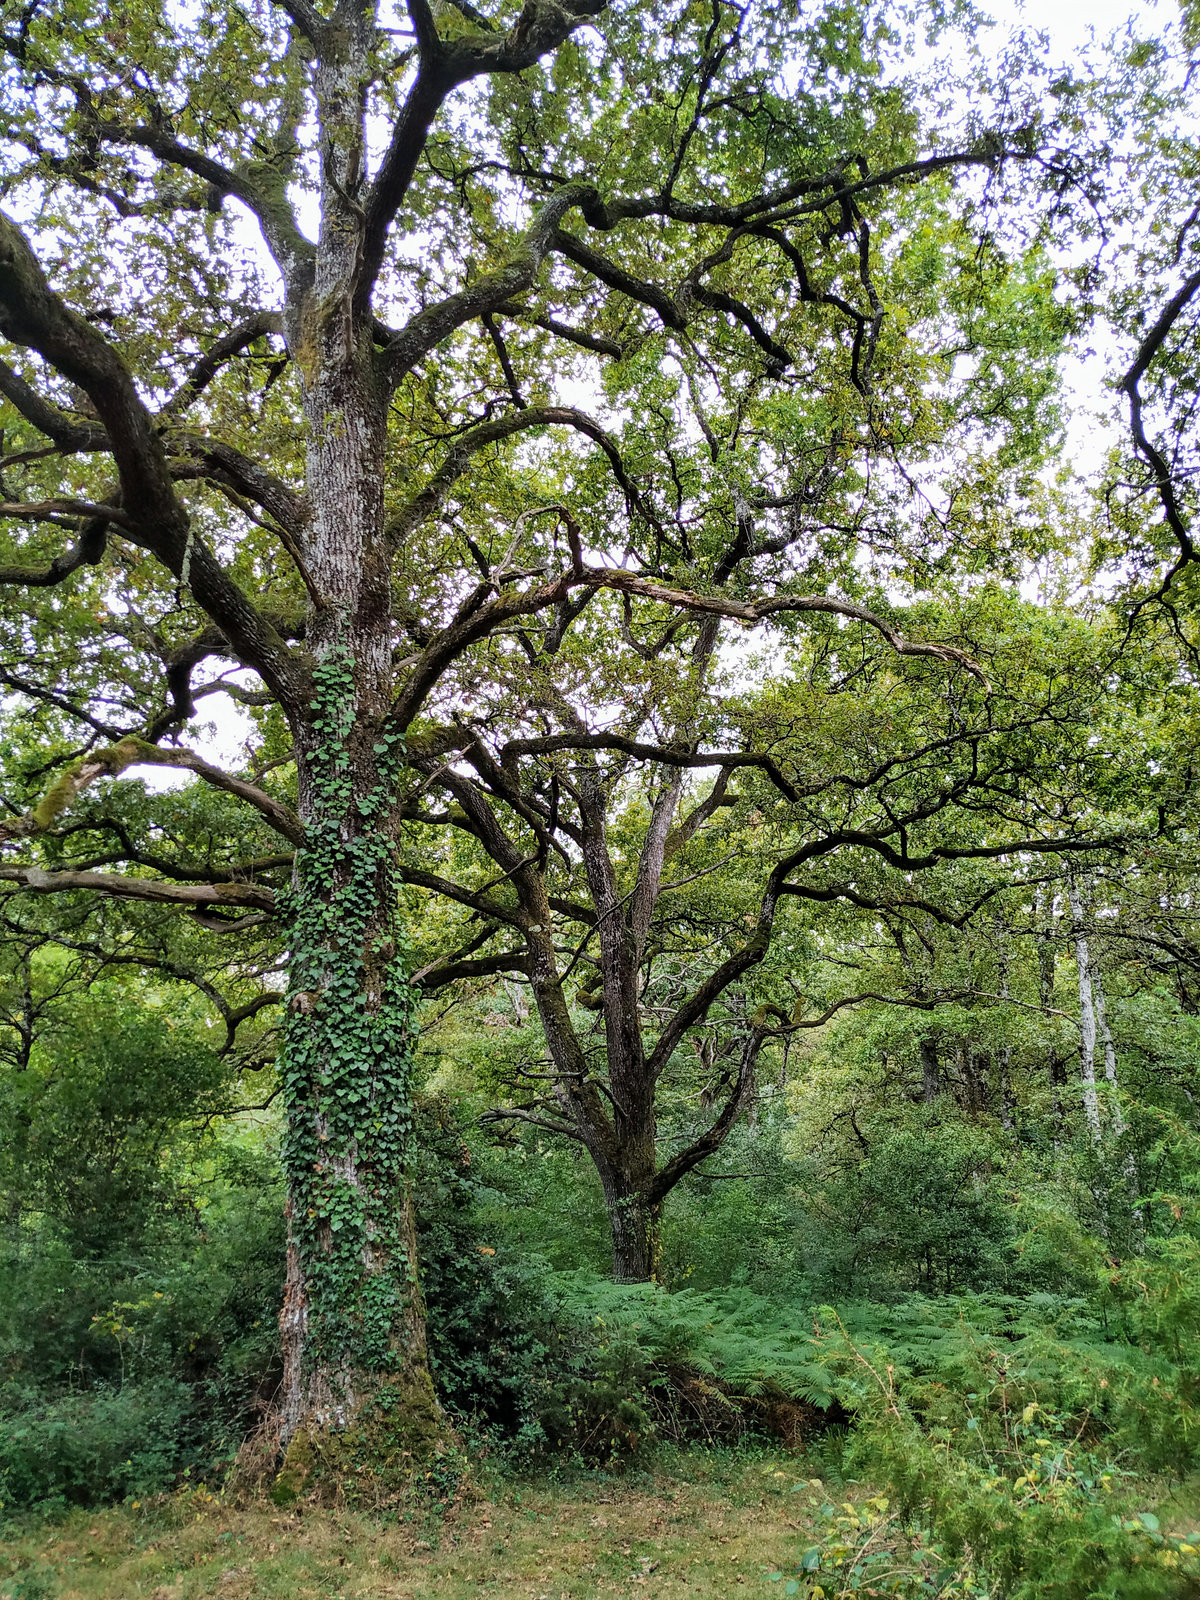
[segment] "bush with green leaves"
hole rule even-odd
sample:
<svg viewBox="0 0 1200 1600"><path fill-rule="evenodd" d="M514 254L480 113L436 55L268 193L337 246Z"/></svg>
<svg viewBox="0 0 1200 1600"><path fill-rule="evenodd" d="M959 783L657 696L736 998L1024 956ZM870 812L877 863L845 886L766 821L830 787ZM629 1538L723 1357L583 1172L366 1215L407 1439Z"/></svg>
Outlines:
<svg viewBox="0 0 1200 1600"><path fill-rule="evenodd" d="M205 1041L150 1009L132 1009L103 1028L93 1006L85 1005L36 1052L29 1070L4 1076L1 1112L9 1135L1 1174L6 1225L0 1237L0 1501L6 1514L24 1507L91 1504L168 1487L184 1471L211 1479L222 1472L278 1382L278 1307L283 1239L281 1195L269 1130L252 1126L214 1136L211 1114L229 1099L228 1070Z"/></svg>
<svg viewBox="0 0 1200 1600"><path fill-rule="evenodd" d="M974 1479L955 1462L935 1462L939 1493L909 1512L881 1493L836 1505L828 1502L811 1508L828 1529L823 1538L799 1551L799 1559L766 1575L783 1596L806 1600L840 1600L854 1594L887 1596L894 1600L1148 1600L1188 1600L1200 1575L1200 1535L1166 1535L1153 1512L1129 1513L1077 1475L1072 1462L1045 1483L1013 1490L1000 1479ZM928 1468L922 1448L910 1438L903 1446ZM826 1487L813 1479L817 1500Z"/></svg>
<svg viewBox="0 0 1200 1600"><path fill-rule="evenodd" d="M1011 1275L1015 1230L1012 1208L1005 1200L1005 1155L990 1130L974 1125L945 1107L905 1106L836 1164L819 1157L798 1163L798 1179L806 1204L800 1226L809 1277L836 1294L917 1290L933 1293L1002 1286Z"/></svg>
<svg viewBox="0 0 1200 1600"><path fill-rule="evenodd" d="M896 1530L907 1527L919 1561L932 1545L944 1561L937 1578L943 1587L891 1591L988 1596L988 1600L1177 1600L1195 1594L1200 1577L1200 1534L1166 1536L1153 1512L1139 1510L1114 1462L1082 1444L1077 1428L1033 1403L1006 1416L1003 1439L948 1438L920 1425L898 1395L881 1384L877 1405L855 1432L845 1462L849 1469L884 1487L893 1498ZM842 1569L855 1589L875 1564L875 1550L837 1537L812 1571ZM831 1592L815 1580L806 1592L815 1595Z"/></svg>
<svg viewBox="0 0 1200 1600"><path fill-rule="evenodd" d="M836 1392L855 1418L842 1469L884 1491L875 1501L834 1513L829 1538L803 1554L786 1592L816 1597L847 1593L889 1580L882 1592L909 1595L979 1595L994 1600L1171 1600L1194 1594L1200 1577L1200 1534L1167 1534L1134 1492L1137 1475L1164 1463L1183 1470L1195 1464L1187 1375L1161 1352L1106 1331L1096 1302L1038 1297L980 1297L958 1300L956 1320L948 1302L917 1299L887 1310L867 1304L817 1312L814 1348ZM1147 1307L1164 1299L1167 1281L1141 1283Z"/></svg>
<svg viewBox="0 0 1200 1600"><path fill-rule="evenodd" d="M25 1406L10 1394L0 1425L0 1514L31 1507L50 1513L72 1506L90 1506L154 1493L169 1487L189 1458L204 1457L207 1419L198 1413L191 1386L168 1378L129 1384L121 1388L69 1392L57 1398L28 1396Z"/></svg>
<svg viewBox="0 0 1200 1600"><path fill-rule="evenodd" d="M185 1471L210 1481L220 1477L279 1381L277 1311L282 1233L278 1190L271 1181L252 1188L212 1179L206 1190L202 1232L192 1225L156 1250L79 1260L48 1222L0 1255L0 1496L5 1511L41 1504L91 1504L168 1487Z"/></svg>
<svg viewBox="0 0 1200 1600"><path fill-rule="evenodd" d="M102 984L93 998L80 1003L38 1044L28 1069L0 1075L0 1146L3 1150L0 1181L9 1198L7 1214L11 1222L21 1214L51 1218L77 1255L112 1255L116 1249L139 1247L149 1233L169 1231L176 1214L192 1202L184 1173L195 1137L188 1132L228 1101L228 1069L213 1046L191 1029L174 1025L163 1013L132 1002L125 994L107 994Z"/></svg>
<svg viewBox="0 0 1200 1600"><path fill-rule="evenodd" d="M431 1363L440 1399L460 1421L500 1440L536 1435L530 1391L559 1338L547 1285L549 1269L536 1257L511 1248L498 1251L487 1220L506 1198L490 1185L477 1140L461 1114L445 1103L431 1098L418 1107L414 1184Z"/></svg>

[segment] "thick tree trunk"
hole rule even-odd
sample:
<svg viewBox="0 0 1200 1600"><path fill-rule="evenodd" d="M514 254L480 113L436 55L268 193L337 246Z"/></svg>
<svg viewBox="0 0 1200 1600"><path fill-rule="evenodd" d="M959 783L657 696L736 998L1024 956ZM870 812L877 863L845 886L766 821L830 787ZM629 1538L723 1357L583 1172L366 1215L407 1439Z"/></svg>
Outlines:
<svg viewBox="0 0 1200 1600"><path fill-rule="evenodd" d="M373 1497L379 1485L404 1476L436 1446L443 1427L428 1368L423 1304L417 1272L415 1219L405 1177L410 1135L411 992L397 948L389 829L332 829L319 801L296 887L284 1089L288 1114L283 1160L288 1181L288 1261L281 1329L285 1369L281 1401L281 1436L287 1452L279 1483L281 1498L297 1492L312 1479Z"/></svg>
<svg viewBox="0 0 1200 1600"><path fill-rule="evenodd" d="M316 85L327 125L343 122L343 137L331 147L316 282L289 329L301 373L307 429L307 486L313 514L305 549L310 596L307 643L315 664L313 701L307 715L294 719L300 813L307 833L294 876L284 1084L287 1124L283 1156L288 1185L288 1271L281 1327L285 1368L280 1420L285 1456L275 1491L280 1498L327 1485L368 1500L387 1493L438 1446L445 1430L429 1374L412 1202L405 1179L410 1137L411 989L397 926L397 791L404 750L387 732L393 694L390 572L382 521L387 397L377 374L369 321L353 314L349 301L356 259L355 216L340 217L360 178L354 72L327 57Z"/></svg>
<svg viewBox="0 0 1200 1600"><path fill-rule="evenodd" d="M356 743L354 677L349 649L332 647L318 671L316 740L304 760L304 810L310 838L298 861L292 924L292 969L286 1028L284 1166L288 1181L288 1269L281 1327L285 1368L280 1433L287 1453L276 1491L286 1498L313 1480L370 1497L436 1449L443 1428L427 1363L423 1304L417 1274L415 1219L405 1177L410 1135L411 992L397 936L391 792L394 780L385 757L344 763L343 752Z"/></svg>
<svg viewBox="0 0 1200 1600"><path fill-rule="evenodd" d="M605 1195L612 1237L613 1280L620 1283L639 1283L659 1280L661 1274L660 1231L660 1207L647 1205L640 1195L611 1190L605 1184Z"/></svg>

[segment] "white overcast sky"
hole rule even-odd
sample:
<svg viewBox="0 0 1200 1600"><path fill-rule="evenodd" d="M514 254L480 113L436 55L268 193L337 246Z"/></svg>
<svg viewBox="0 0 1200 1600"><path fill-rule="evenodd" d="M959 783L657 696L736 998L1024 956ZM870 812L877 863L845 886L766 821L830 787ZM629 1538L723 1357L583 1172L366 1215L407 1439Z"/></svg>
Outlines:
<svg viewBox="0 0 1200 1600"><path fill-rule="evenodd" d="M1132 17L1145 20L1153 26L1161 27L1178 14L1175 4L1132 3L1128 0L1048 0L1044 3L1027 5L1008 0L993 0L985 9L999 22L1009 22L1046 31L1050 35L1051 41L1065 51L1086 42L1093 34L1102 40Z"/></svg>

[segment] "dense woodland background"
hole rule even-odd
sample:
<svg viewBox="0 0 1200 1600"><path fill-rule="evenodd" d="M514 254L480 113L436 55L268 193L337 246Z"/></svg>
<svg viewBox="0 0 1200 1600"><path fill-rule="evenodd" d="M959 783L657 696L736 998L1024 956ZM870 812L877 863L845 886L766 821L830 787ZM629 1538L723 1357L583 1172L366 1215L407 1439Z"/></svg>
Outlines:
<svg viewBox="0 0 1200 1600"><path fill-rule="evenodd" d="M790 1594L896 1556L894 1507L935 1542L878 1593L1151 1597L1196 1594L1200 1554L1160 1506L1200 1465L1200 636L1195 529L1200 221L1195 10L1059 63L1033 32L1008 38L967 11L708 5L534 6L487 20L466 3L372 15L357 136L329 65L354 9L86 7L4 6L0 276L0 1206L0 1515L18 1519L260 1477L330 1390L420 1359L415 1247L442 1433L422 1492L451 1499L468 1461L503 1475L625 1471L685 1446L792 1449L889 1497L773 1576ZM331 376L339 350L388 379L376 439L377 634L338 632L363 595L329 601L338 522ZM317 842L344 776L375 902L362 919ZM345 1494L393 1506L398 1456L387 1432L355 1435ZM362 1017L383 1018L340 1105L358 1132L342 1147L325 1068ZM373 1197L344 1220L361 1264L394 1224L396 1247L351 1285L330 1276L345 1191ZM279 1332L287 1261L325 1341L299 1354ZM424 117L411 170L390 201L379 129ZM400 1284L382 1357L367 1340L373 1277ZM322 272L360 227L344 328ZM281 1504L314 1491L292 1456L267 1488ZM359 944L339 1013L342 915ZM367 1159L386 1105L397 1142Z"/></svg>

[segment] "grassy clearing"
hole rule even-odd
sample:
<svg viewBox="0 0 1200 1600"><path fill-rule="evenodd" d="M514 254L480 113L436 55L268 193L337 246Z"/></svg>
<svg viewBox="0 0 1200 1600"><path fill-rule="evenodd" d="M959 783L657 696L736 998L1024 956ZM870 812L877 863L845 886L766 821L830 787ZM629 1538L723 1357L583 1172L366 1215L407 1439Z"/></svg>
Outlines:
<svg viewBox="0 0 1200 1600"><path fill-rule="evenodd" d="M597 1477L569 1484L506 1485L485 1490L453 1510L445 1521L387 1523L348 1513L284 1513L264 1505L241 1510L190 1494L148 1507L71 1514L63 1523L28 1529L0 1544L0 1595L6 1600L275 1600L352 1600L368 1596L391 1600L458 1600L485 1595L500 1600L574 1600L578 1596L711 1598L764 1594L763 1573L786 1559L816 1531L803 1497L791 1493L798 1471L787 1459L731 1462L696 1453L673 1462L671 1473L622 1481Z"/></svg>

